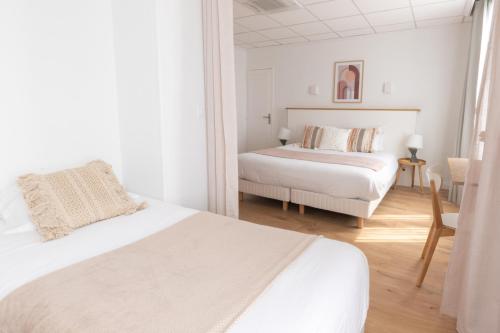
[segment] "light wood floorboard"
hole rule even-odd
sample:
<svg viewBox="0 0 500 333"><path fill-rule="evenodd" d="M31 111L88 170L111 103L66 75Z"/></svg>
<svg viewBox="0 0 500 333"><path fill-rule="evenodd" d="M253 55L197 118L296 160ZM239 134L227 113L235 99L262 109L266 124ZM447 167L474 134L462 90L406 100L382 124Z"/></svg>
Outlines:
<svg viewBox="0 0 500 333"><path fill-rule="evenodd" d="M244 201L240 201L240 219L248 221L307 233L320 234L326 237L351 243L361 249L368 258L370 269L370 307L366 324L366 333L390 333L413 332L418 333L455 332L455 320L439 313L442 290L448 259L454 237L441 238L431 263L425 280L421 288L417 288L415 284L422 261L419 260L432 220L432 212L430 195L403 188L398 188L389 192L372 217L366 220L364 229L356 229L356 218L307 207L305 215L299 214L297 205L291 204L288 211L282 211L282 201L278 201L246 195ZM444 201L444 210L450 212L458 211L456 207Z"/></svg>

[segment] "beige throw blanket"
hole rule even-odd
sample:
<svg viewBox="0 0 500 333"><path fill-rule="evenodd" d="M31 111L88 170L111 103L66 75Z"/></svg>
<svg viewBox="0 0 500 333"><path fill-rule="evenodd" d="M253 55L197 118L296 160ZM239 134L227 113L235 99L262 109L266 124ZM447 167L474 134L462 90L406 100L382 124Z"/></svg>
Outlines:
<svg viewBox="0 0 500 333"><path fill-rule="evenodd" d="M331 164L339 164L367 168L375 171L379 171L385 167L385 163L377 158L361 156L352 155L354 156L341 155L325 154L312 152L308 152L274 148L268 148L270 149L265 149L254 151L254 153L282 158L294 159Z"/></svg>
<svg viewBox="0 0 500 333"><path fill-rule="evenodd" d="M49 274L19 288L0 302L0 333L39 332L48 333L71 332L224 332L231 324L259 295L280 272L315 240L316 236L308 235L249 223L208 213L198 213L173 226L137 242Z"/></svg>

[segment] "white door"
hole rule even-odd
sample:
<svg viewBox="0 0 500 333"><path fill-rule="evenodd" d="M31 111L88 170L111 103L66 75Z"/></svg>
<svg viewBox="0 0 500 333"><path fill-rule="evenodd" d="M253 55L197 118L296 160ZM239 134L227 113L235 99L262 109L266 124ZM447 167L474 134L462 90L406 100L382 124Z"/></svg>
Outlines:
<svg viewBox="0 0 500 333"><path fill-rule="evenodd" d="M247 95L247 147L249 151L276 146L276 140L273 140L273 123L274 119L273 115L274 103L274 74L272 68L265 69L251 70L248 72Z"/></svg>

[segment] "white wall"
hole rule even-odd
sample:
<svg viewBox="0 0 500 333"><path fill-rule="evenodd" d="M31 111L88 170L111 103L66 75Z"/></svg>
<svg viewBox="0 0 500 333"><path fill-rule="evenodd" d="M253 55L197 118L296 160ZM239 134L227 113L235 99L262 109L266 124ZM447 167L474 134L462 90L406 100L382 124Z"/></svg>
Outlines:
<svg viewBox="0 0 500 333"><path fill-rule="evenodd" d="M117 96L119 112L121 145L123 164L123 182L127 190L160 199L164 197L163 164L159 80L158 74L159 70L156 25L156 0L112 0L115 44L115 51L117 79Z"/></svg>
<svg viewBox="0 0 500 333"><path fill-rule="evenodd" d="M207 172L206 139L206 127L204 105L204 83L202 17L201 0L173 0L165 1L157 0L157 32L158 36L160 93L163 134L164 175L165 182L164 186L165 200L203 210L208 208Z"/></svg>
<svg viewBox="0 0 500 333"><path fill-rule="evenodd" d="M0 105L0 187L12 182L22 172L45 171L73 166L94 159L102 159L113 165L116 173L121 176L121 164L116 99L111 8L109 1L95 0L80 1L72 0L47 0L43 1L3 0L0 5Z"/></svg>
<svg viewBox="0 0 500 333"><path fill-rule="evenodd" d="M238 134L238 151L239 153L247 151L247 78L247 50L239 47L235 47L235 77L237 110Z"/></svg>
<svg viewBox="0 0 500 333"><path fill-rule="evenodd" d="M276 136L280 126L286 125L286 112L284 108L288 106L357 106L380 107L418 107L422 110L418 116L416 132L424 136L424 148L419 153L419 157L427 159L429 163L446 165L446 157L451 155L454 150L458 111L461 106L469 39L470 24L459 24L425 29L381 34L320 42L254 49L248 51L248 69L271 67L275 69L276 99L278 120L273 127ZM363 98L363 104L332 104L333 66L335 61L359 59L365 60ZM392 95L384 95L382 91L383 81L392 81ZM316 96L308 94L307 89L310 84L319 84L320 94Z"/></svg>
<svg viewBox="0 0 500 333"><path fill-rule="evenodd" d="M128 190L199 209L207 209L207 182L203 68L203 46L201 22L201 0L89 0L85 1L65 0L30 1L26 0L6 0L0 2L0 41L3 51L0 56L0 188L23 172L44 171L77 165L92 159L100 158L112 164Z"/></svg>

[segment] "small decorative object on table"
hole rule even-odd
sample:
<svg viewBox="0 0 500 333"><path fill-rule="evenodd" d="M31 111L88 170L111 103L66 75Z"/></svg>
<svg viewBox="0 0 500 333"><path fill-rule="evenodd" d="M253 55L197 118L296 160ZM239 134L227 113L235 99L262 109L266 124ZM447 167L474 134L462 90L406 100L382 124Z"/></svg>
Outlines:
<svg viewBox="0 0 500 333"><path fill-rule="evenodd" d="M282 127L280 130L278 137L282 145L286 145L287 142L290 138L291 130L287 128Z"/></svg>
<svg viewBox="0 0 500 333"><path fill-rule="evenodd" d="M419 161L416 155L418 149L419 149L423 148L423 137L420 135L414 134L409 137L407 142L407 146L411 154L411 159L410 157L411 162L415 163Z"/></svg>
<svg viewBox="0 0 500 333"><path fill-rule="evenodd" d="M421 159L416 159L418 160L414 162L409 158L400 158L398 161L399 165L394 186L395 187L399 181L401 171L404 171L406 167L412 167L412 172L411 185L412 189L414 187L415 171L416 167L418 167L419 177L419 184L420 192L422 193L424 192L423 187L423 182L422 167L426 165L426 161Z"/></svg>

